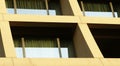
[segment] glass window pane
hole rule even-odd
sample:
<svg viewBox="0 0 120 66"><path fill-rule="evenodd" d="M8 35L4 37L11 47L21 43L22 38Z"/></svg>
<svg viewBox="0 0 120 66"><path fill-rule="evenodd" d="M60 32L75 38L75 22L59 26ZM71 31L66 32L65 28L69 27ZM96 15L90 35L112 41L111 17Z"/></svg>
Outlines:
<svg viewBox="0 0 120 66"><path fill-rule="evenodd" d="M49 10L49 14L52 15L61 15L61 10L60 1L58 0L51 0L49 1L48 2Z"/></svg>
<svg viewBox="0 0 120 66"><path fill-rule="evenodd" d="M84 3L85 12L86 11L93 11L102 12L106 12L111 11L109 4L109 2L98 2L100 1L96 2L95 1L87 2L86 1L82 3Z"/></svg>
<svg viewBox="0 0 120 66"><path fill-rule="evenodd" d="M117 14L117 17L120 17L120 1L118 0L112 2L114 11L115 11L115 14Z"/></svg>
<svg viewBox="0 0 120 66"><path fill-rule="evenodd" d="M34 37L27 37L26 39L25 37L25 41L26 49L25 47L26 53L26 57L33 57L46 58L59 58L59 54L56 40L53 38L54 39L50 38L42 38L36 37L38 38Z"/></svg>
<svg viewBox="0 0 120 66"><path fill-rule="evenodd" d="M34 14L47 15L46 7L45 4L45 0L16 0L17 8L17 14Z"/></svg>
<svg viewBox="0 0 120 66"><path fill-rule="evenodd" d="M46 38L32 37L26 37L24 38L25 40L25 53L27 54L25 54L27 58L59 58L60 56L59 55L59 51L57 45L56 39L54 38ZM22 45L21 40L22 39L14 39L14 41L16 49L17 57L22 58L23 56L22 46L20 45ZM67 51L67 50L65 47L64 49ZM64 50L63 52L65 52Z"/></svg>
<svg viewBox="0 0 120 66"><path fill-rule="evenodd" d="M85 11L85 16L91 16L104 17L113 17L113 16L110 6L109 1L105 1L97 0L99 1L89 0L91 1L87 0L83 0L83 4ZM82 0L77 1L79 2L81 8L82 10L81 3L80 1ZM115 11L115 15L117 18L117 14Z"/></svg>
<svg viewBox="0 0 120 66"><path fill-rule="evenodd" d="M61 38L60 41L61 44L59 45L61 45L62 55L63 58L68 56L69 57L75 57L75 52L73 42L73 40L68 38ZM65 54L65 52L66 52L66 53Z"/></svg>
<svg viewBox="0 0 120 66"><path fill-rule="evenodd" d="M87 16L95 16L108 17L113 17L109 4L109 2L98 2L100 1L97 2L93 1L95 2L91 1L93 2L84 2L85 14Z"/></svg>
<svg viewBox="0 0 120 66"><path fill-rule="evenodd" d="M7 9L7 12L11 14L14 14L14 5L13 0L5 0Z"/></svg>
<svg viewBox="0 0 120 66"><path fill-rule="evenodd" d="M53 47L57 47L57 44L55 38L46 38L32 37L25 37L25 46L28 47L51 47L49 48Z"/></svg>
<svg viewBox="0 0 120 66"><path fill-rule="evenodd" d="M6 6L8 8L14 8L13 1L14 0L5 0Z"/></svg>
<svg viewBox="0 0 120 66"><path fill-rule="evenodd" d="M23 58L23 54L22 45L21 39L19 37L15 37L17 38L14 38L14 41L16 52L17 57L22 58Z"/></svg>

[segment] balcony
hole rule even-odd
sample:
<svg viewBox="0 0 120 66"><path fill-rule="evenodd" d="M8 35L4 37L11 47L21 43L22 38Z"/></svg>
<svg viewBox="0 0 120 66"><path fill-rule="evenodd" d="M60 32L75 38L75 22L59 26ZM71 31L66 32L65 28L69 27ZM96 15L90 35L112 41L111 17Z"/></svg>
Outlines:
<svg viewBox="0 0 120 66"><path fill-rule="evenodd" d="M44 23L40 22L42 23L26 22L28 23L24 22L10 22L11 30L13 38L16 54L18 58L73 58L77 57L88 58L94 57L93 56L88 47L87 44L86 45L83 39L81 42L81 38L83 38L79 31L80 31L79 28L78 28L76 23Z"/></svg>
<svg viewBox="0 0 120 66"><path fill-rule="evenodd" d="M75 56L75 51L73 41L72 39L75 27L76 24L60 24L50 23L52 24L48 23L18 23L18 25L22 25L24 26L19 26L13 25L17 23L14 23L13 22L9 24L11 24L11 29L13 37L16 53L17 57L20 58L25 58L23 57L28 58L64 58L75 57L76 55ZM37 26L31 26L29 25L34 25L33 24ZM68 26L63 26L66 25Z"/></svg>
<svg viewBox="0 0 120 66"><path fill-rule="evenodd" d="M28 0L30 1L26 0L5 0L6 2L7 12L10 14L30 14L35 15L33 14L38 15L73 15L72 10L69 4L69 1L67 1L69 0L65 1L57 0L59 1L53 0ZM69 11L66 12L66 9L65 11L66 7ZM66 5L67 4L69 5Z"/></svg>
<svg viewBox="0 0 120 66"><path fill-rule="evenodd" d="M102 0L94 1L94 0L89 1L89 0L78 0L79 5L84 16L95 16L95 17L119 17L119 8L118 8L118 5L117 2L119 3L117 0L115 1L116 3L114 3L114 1L107 1L107 0L104 1L101 1ZM117 2L116 2L117 1Z"/></svg>

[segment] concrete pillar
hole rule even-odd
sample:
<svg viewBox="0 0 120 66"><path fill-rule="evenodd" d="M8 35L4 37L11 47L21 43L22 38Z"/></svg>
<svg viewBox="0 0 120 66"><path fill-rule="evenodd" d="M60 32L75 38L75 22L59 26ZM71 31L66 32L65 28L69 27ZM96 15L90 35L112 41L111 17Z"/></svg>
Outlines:
<svg viewBox="0 0 120 66"><path fill-rule="evenodd" d="M5 57L16 57L15 49L14 46L11 33L10 28L9 22L5 21L1 22L0 21L0 26L1 30L0 28L1 32L1 36L3 43L2 41L4 49Z"/></svg>
<svg viewBox="0 0 120 66"><path fill-rule="evenodd" d="M0 13L4 13L2 14L6 13L6 7L5 0L0 0Z"/></svg>
<svg viewBox="0 0 120 66"><path fill-rule="evenodd" d="M93 56L85 40L81 31L80 30L79 26L77 26L75 31L73 39L75 47L76 52L76 56L80 58L92 58Z"/></svg>
<svg viewBox="0 0 120 66"><path fill-rule="evenodd" d="M103 58L103 57L102 53L101 53L99 48L96 43L91 33L87 24L80 24L77 26L79 26L83 36L89 48L93 55L93 57L98 58Z"/></svg>
<svg viewBox="0 0 120 66"><path fill-rule="evenodd" d="M73 11L73 14L76 16L83 16L82 12L77 1L78 0L69 0L69 2Z"/></svg>

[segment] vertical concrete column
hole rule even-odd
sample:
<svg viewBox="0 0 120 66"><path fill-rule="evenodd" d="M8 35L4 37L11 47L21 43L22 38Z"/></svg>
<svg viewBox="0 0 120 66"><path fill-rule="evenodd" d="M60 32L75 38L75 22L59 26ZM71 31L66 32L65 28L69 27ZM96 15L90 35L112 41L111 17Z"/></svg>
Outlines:
<svg viewBox="0 0 120 66"><path fill-rule="evenodd" d="M0 0L0 13L6 13L6 7L5 0Z"/></svg>
<svg viewBox="0 0 120 66"><path fill-rule="evenodd" d="M91 33L87 24L80 24L77 26L79 26L84 38L85 39L88 46L90 50L93 55L93 57L98 58L103 58L103 56L101 52L100 51L100 50L97 45Z"/></svg>
<svg viewBox="0 0 120 66"><path fill-rule="evenodd" d="M69 0L69 2L73 11L74 15L77 16L83 16L82 12L77 1L78 0Z"/></svg>
<svg viewBox="0 0 120 66"><path fill-rule="evenodd" d="M77 26L75 31L74 34L73 39L76 53L76 56L80 58L93 58L93 56L86 42L80 29L79 26Z"/></svg>
<svg viewBox="0 0 120 66"><path fill-rule="evenodd" d="M5 21L4 22L0 22L0 27L2 40L3 45L4 49L5 57L16 57L15 50L12 38L12 34L11 34L9 22Z"/></svg>

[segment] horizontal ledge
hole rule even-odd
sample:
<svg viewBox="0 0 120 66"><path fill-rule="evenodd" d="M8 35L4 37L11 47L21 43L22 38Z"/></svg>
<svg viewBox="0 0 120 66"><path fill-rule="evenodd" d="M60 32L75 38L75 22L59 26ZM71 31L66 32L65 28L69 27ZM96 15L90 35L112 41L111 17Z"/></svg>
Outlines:
<svg viewBox="0 0 120 66"><path fill-rule="evenodd" d="M25 65L34 66L32 65L38 66L42 65L43 66L62 66L60 65L65 66L70 66L68 65L72 66L76 65L74 66L95 66L93 65L100 66L110 66L108 65L113 66L117 66L115 65L120 66L120 62L119 64L120 60L120 59L114 59L110 58L112 59L97 58L81 58L75 59L77 58L65 59L67 58L61 59L51 59L53 58L49 59L41 59L35 58L37 59L33 58L35 59L25 58L0 58L0 61L2 61L2 63L0 63L0 65L9 64L9 66L14 66L12 65L17 66L19 66L17 65L22 66L20 65L27 66Z"/></svg>
<svg viewBox="0 0 120 66"><path fill-rule="evenodd" d="M115 18L103 17L85 17L81 18L81 19L83 23L94 24L120 24L120 18Z"/></svg>
<svg viewBox="0 0 120 66"><path fill-rule="evenodd" d="M71 16L48 16L34 15L25 15L11 14L5 14L7 15L3 15L5 20L10 21L14 21L18 22L16 21L21 22L54 22L67 23L77 23L79 21L79 17Z"/></svg>

